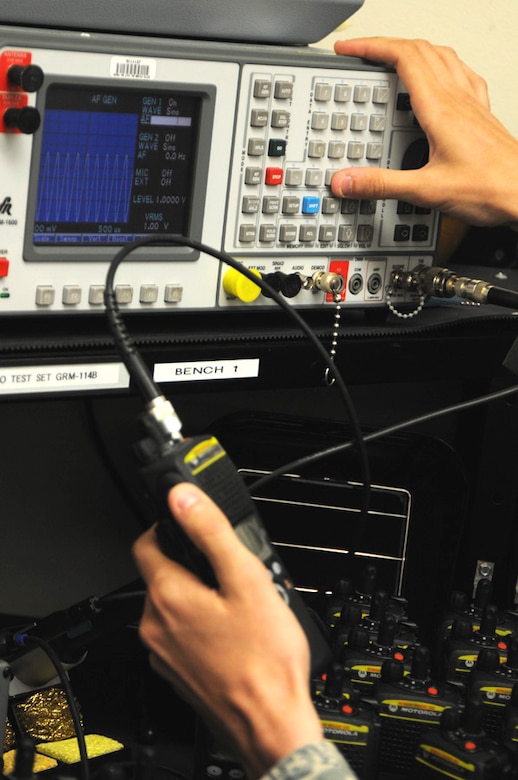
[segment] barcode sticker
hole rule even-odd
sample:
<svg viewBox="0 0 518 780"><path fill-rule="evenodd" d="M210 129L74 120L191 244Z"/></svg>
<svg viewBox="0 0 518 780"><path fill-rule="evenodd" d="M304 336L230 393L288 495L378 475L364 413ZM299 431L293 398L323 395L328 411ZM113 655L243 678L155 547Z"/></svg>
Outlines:
<svg viewBox="0 0 518 780"><path fill-rule="evenodd" d="M112 57L111 62L110 75L115 78L132 79L154 79L156 74L156 61L150 58L132 57Z"/></svg>

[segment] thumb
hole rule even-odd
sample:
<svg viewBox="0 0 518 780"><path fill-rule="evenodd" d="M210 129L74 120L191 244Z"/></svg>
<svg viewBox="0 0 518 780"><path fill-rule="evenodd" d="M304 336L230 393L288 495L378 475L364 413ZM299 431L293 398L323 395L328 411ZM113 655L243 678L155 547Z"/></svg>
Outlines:
<svg viewBox="0 0 518 780"><path fill-rule="evenodd" d="M361 167L339 170L332 178L331 187L333 193L336 197L343 198L374 199L378 200L387 199L396 199L410 201L417 205L431 205L423 201L423 170L396 170Z"/></svg>
<svg viewBox="0 0 518 780"><path fill-rule="evenodd" d="M267 572L263 565L255 555L249 551L239 539L228 519L217 505L202 490L190 483L181 483L172 488L168 497L170 509L177 521L199 550L206 556L212 567L217 580L221 588L230 590L234 588L236 582L242 583L243 570L250 572L256 566L259 571Z"/></svg>

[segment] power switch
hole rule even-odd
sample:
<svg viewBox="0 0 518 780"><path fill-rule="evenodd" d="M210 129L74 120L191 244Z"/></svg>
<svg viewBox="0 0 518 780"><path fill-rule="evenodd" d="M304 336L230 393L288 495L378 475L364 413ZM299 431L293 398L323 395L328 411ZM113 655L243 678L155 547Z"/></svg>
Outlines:
<svg viewBox="0 0 518 780"><path fill-rule="evenodd" d="M6 258L0 258L0 278L4 278L8 276L9 270L9 260Z"/></svg>

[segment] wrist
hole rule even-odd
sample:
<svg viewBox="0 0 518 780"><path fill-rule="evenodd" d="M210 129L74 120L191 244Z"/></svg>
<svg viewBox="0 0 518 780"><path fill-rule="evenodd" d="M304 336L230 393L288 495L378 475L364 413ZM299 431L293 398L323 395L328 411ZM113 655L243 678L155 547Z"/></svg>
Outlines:
<svg viewBox="0 0 518 780"><path fill-rule="evenodd" d="M323 735L320 720L309 697L304 696L297 706L293 702L288 706L281 700L275 701L275 696L271 696L273 707L269 710L255 711L253 715L248 717L249 726L243 734L243 739L238 749L249 780L260 777L265 774L276 764L284 758L305 745L323 740Z"/></svg>
<svg viewBox="0 0 518 780"><path fill-rule="evenodd" d="M291 780L296 777L300 780L358 780L357 776L352 770L343 756L331 740L322 739L318 741L307 744L285 757L272 767L266 776L261 780Z"/></svg>

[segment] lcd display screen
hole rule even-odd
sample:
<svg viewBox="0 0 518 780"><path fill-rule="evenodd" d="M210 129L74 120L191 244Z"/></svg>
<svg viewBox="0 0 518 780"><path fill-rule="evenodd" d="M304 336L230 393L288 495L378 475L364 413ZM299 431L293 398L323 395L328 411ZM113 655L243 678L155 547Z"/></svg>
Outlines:
<svg viewBox="0 0 518 780"><path fill-rule="evenodd" d="M199 127L201 96L180 91L155 91L104 88L66 84L53 84L47 89L43 122L32 236L33 246L89 247L124 244L149 235L188 235L193 179Z"/></svg>

